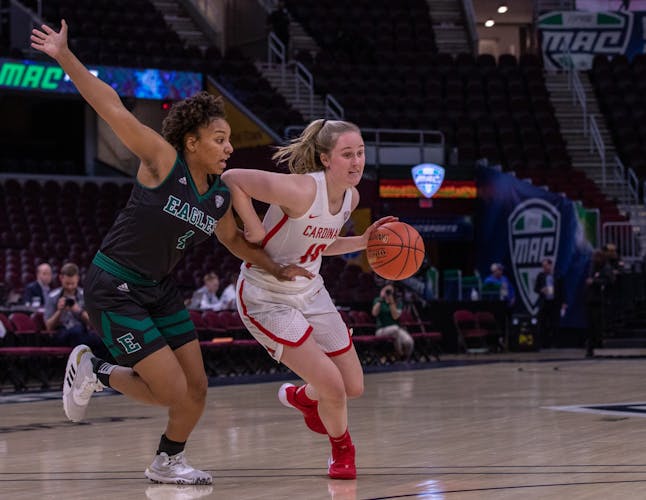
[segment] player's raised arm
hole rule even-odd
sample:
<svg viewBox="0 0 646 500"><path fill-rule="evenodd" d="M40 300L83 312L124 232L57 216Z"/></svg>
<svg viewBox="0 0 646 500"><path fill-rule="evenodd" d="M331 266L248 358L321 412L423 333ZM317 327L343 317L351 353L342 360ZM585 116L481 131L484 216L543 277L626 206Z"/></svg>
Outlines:
<svg viewBox="0 0 646 500"><path fill-rule="evenodd" d="M82 96L92 107L108 124L124 144L136 155L141 159L144 166L153 169L157 168L170 169L175 159L175 152L172 146L153 130L139 122L124 106L115 90L89 72L68 47L68 27L66 21L61 20L61 30L57 32L47 25L42 25L40 29L32 29L31 46L55 59L70 78Z"/></svg>

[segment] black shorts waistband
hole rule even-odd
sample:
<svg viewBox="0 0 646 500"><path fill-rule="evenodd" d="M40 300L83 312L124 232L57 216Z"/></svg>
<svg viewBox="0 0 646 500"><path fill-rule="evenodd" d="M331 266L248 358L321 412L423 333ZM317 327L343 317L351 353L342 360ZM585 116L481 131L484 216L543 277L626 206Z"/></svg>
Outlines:
<svg viewBox="0 0 646 500"><path fill-rule="evenodd" d="M128 283L141 286L150 287L159 285L159 281L149 279L115 261L100 251L99 250L93 259L92 263L108 273L123 280Z"/></svg>

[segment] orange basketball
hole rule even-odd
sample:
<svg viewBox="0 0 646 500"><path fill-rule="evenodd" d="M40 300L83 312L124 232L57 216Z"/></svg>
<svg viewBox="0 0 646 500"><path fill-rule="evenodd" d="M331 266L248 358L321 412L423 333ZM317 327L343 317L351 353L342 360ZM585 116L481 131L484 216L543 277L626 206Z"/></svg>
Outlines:
<svg viewBox="0 0 646 500"><path fill-rule="evenodd" d="M394 280L401 280L412 276L420 267L424 259L425 251L423 240L419 233L411 226L402 222L390 222L383 225L373 231L370 235L366 250L368 262L374 272L385 279Z"/></svg>

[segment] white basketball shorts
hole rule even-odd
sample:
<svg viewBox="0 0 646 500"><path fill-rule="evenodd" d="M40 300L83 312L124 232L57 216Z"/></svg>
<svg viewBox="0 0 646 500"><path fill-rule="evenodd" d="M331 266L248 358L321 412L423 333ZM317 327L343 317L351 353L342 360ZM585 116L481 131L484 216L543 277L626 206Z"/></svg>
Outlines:
<svg viewBox="0 0 646 500"><path fill-rule="evenodd" d="M253 336L269 353L275 360L280 361L284 346L299 346L311 335L324 352L329 356L339 355L349 350L352 346L351 333L339 314L321 280L314 279L314 283L302 293L292 294L284 294L258 287L241 277L237 285L237 307L240 315L247 328Z"/></svg>

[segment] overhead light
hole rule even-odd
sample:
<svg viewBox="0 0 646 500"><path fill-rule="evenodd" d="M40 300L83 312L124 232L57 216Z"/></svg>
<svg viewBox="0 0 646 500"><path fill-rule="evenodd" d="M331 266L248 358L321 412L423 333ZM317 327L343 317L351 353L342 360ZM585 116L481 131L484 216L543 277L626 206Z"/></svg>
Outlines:
<svg viewBox="0 0 646 500"><path fill-rule="evenodd" d="M508 11L508 7L506 3L502 3L498 6L497 11L499 14L503 14L507 12Z"/></svg>
<svg viewBox="0 0 646 500"><path fill-rule="evenodd" d="M495 24L494 20L492 19L487 19L484 24L485 27L489 28L494 26Z"/></svg>

